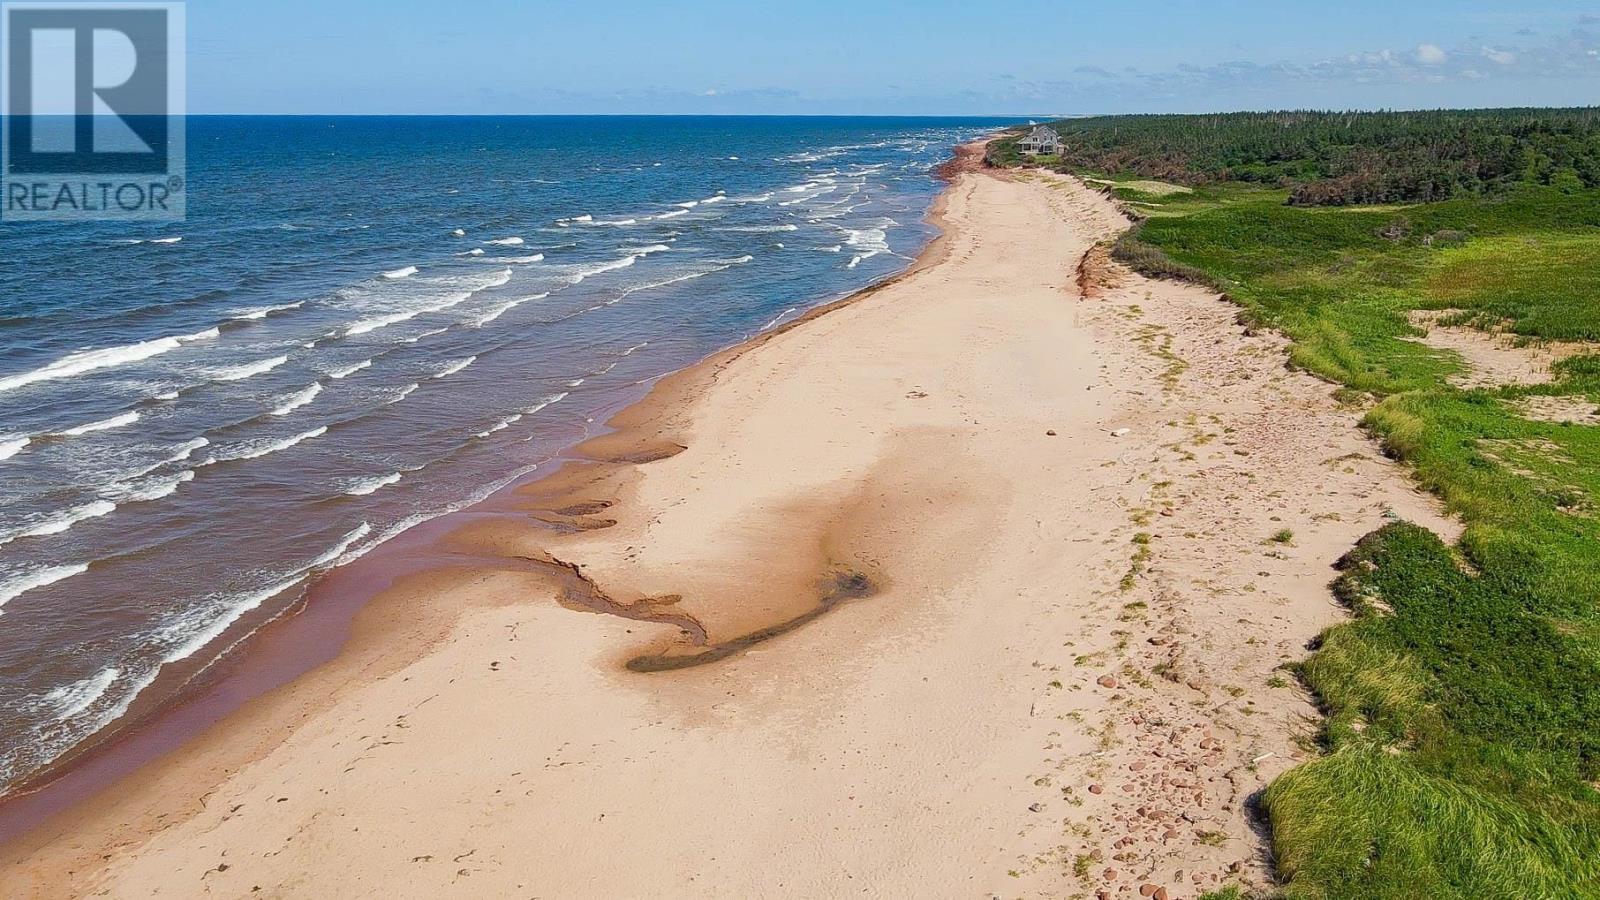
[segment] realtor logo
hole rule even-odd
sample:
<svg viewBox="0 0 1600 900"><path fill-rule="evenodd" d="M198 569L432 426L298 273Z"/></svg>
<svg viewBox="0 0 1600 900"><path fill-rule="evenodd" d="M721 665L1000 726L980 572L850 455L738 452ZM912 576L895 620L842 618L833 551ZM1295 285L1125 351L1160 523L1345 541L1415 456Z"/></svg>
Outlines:
<svg viewBox="0 0 1600 900"><path fill-rule="evenodd" d="M0 167L0 221L97 219L170 220L183 218L185 207L184 159L184 7L182 3L0 2L0 112L4 125Z"/></svg>

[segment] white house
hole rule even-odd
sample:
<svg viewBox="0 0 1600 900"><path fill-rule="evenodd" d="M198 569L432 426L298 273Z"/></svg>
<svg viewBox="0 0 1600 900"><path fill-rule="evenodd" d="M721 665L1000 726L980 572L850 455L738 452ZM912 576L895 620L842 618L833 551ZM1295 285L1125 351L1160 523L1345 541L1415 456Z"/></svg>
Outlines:
<svg viewBox="0 0 1600 900"><path fill-rule="evenodd" d="M1018 147L1022 153L1029 155L1060 155L1063 145L1058 133L1048 126L1036 126L1029 134L1018 143Z"/></svg>

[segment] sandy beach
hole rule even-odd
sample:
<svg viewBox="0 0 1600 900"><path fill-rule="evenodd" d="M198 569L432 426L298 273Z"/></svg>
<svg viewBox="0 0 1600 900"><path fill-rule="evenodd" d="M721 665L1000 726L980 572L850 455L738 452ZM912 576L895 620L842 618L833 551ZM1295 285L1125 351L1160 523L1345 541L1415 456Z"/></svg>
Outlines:
<svg viewBox="0 0 1600 900"><path fill-rule="evenodd" d="M1328 593L1331 565L1362 535L1399 515L1450 537L1456 530L1356 426L1360 412L1337 404L1329 384L1286 368L1284 340L1242 328L1230 303L1199 287L1147 280L1108 261L1102 243L1130 225L1110 200L1071 178L982 171L969 147L934 215L945 232L907 274L667 378L553 474L473 512L430 553L438 563L406 576L362 610L339 657L244 708L111 789L0 849L6 896L527 897L757 896L1014 897L1181 897L1270 876L1252 797L1300 758L1317 711L1280 667L1344 614Z"/></svg>

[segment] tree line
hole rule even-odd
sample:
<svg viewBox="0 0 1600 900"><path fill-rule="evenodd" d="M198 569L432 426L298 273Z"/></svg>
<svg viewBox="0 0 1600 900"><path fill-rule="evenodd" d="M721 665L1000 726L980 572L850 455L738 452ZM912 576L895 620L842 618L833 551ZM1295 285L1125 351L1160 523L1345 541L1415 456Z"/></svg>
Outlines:
<svg viewBox="0 0 1600 900"><path fill-rule="evenodd" d="M1289 189L1291 205L1337 205L1426 202L1499 193L1518 183L1537 183L1572 190L1600 187L1600 107L1559 109L1517 108L1513 109L1359 112L1290 111L1199 115L1127 115L1068 119L1051 123L1066 144L1057 165L1067 170L1130 174L1191 185L1233 180L1277 185ZM1014 137L991 144L990 160L1000 165L1018 161Z"/></svg>

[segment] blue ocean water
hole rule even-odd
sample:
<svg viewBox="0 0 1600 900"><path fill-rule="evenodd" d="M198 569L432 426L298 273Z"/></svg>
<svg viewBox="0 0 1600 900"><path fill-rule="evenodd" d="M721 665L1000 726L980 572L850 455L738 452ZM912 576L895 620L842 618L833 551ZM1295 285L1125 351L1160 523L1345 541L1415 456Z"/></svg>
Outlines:
<svg viewBox="0 0 1600 900"><path fill-rule="evenodd" d="M309 579L424 521L473 502L590 433L600 412L640 395L648 381L903 268L932 235L922 219L938 188L931 171L957 143L1009 122L995 120L815 118L199 118L189 119L188 220L166 225L35 223L0 227L0 791L142 706L183 686L163 673L196 671L298 597Z"/></svg>

